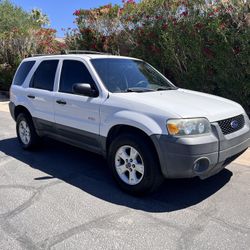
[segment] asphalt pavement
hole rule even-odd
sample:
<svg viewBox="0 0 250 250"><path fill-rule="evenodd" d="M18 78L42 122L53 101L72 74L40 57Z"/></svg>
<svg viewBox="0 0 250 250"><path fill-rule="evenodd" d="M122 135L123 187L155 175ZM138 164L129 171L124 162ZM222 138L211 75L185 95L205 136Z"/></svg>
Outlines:
<svg viewBox="0 0 250 250"><path fill-rule="evenodd" d="M4 105L0 104L0 250L15 249L133 249L228 249L250 249L250 150L242 157L215 176L203 181L198 179L172 180L166 180L160 190L150 196L142 198L135 198L124 193L115 185L109 172L105 161L102 157L68 145L48 139L44 140L42 146L35 151L29 152L21 149L15 136L15 125Z"/></svg>

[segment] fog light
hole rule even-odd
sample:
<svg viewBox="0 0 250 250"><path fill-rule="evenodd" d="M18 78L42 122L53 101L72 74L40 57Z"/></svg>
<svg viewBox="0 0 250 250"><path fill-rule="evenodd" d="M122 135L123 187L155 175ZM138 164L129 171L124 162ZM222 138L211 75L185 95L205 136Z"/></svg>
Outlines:
<svg viewBox="0 0 250 250"><path fill-rule="evenodd" d="M200 158L202 159L198 159L194 164L193 168L194 172L201 173L205 171L209 168L210 163L208 159L206 158Z"/></svg>

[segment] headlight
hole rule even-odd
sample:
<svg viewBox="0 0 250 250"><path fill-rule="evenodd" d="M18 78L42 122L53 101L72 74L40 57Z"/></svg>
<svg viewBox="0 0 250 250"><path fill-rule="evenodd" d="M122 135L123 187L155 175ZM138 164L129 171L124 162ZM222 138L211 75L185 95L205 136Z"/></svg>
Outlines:
<svg viewBox="0 0 250 250"><path fill-rule="evenodd" d="M167 129L170 135L181 136L196 135L200 135L208 133L212 132L211 131L211 126L209 122L206 118L197 118L193 119L171 119L167 121Z"/></svg>

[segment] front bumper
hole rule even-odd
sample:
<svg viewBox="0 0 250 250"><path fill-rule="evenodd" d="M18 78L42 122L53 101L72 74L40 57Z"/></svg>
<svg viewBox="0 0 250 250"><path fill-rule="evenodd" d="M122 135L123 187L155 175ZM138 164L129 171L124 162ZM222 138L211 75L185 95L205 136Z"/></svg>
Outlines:
<svg viewBox="0 0 250 250"><path fill-rule="evenodd" d="M167 178L189 178L197 176L204 179L217 173L244 152L250 145L250 123L248 118L246 115L245 118L246 122L244 127L240 130L228 135L223 135L219 126L218 123L212 123L212 134L196 137L188 137L176 138L166 135L152 135L151 137L156 147L163 175ZM197 168L197 162L200 162L200 168Z"/></svg>

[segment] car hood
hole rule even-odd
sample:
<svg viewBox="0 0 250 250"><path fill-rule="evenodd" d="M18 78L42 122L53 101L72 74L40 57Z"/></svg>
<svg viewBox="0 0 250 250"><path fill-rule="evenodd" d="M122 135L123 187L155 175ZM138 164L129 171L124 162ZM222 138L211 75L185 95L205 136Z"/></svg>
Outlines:
<svg viewBox="0 0 250 250"><path fill-rule="evenodd" d="M173 118L179 117L182 118L205 117L211 122L222 120L227 118L236 116L240 114L244 113L243 108L237 103L227 99L220 97L216 96L195 91L188 90L184 89L179 89L175 90L170 90L153 92L135 93L125 93L113 94L113 96L118 96L122 104L124 101L129 102L130 106L134 110L146 112L157 113L157 109L162 115L165 112L168 116L172 114Z"/></svg>

